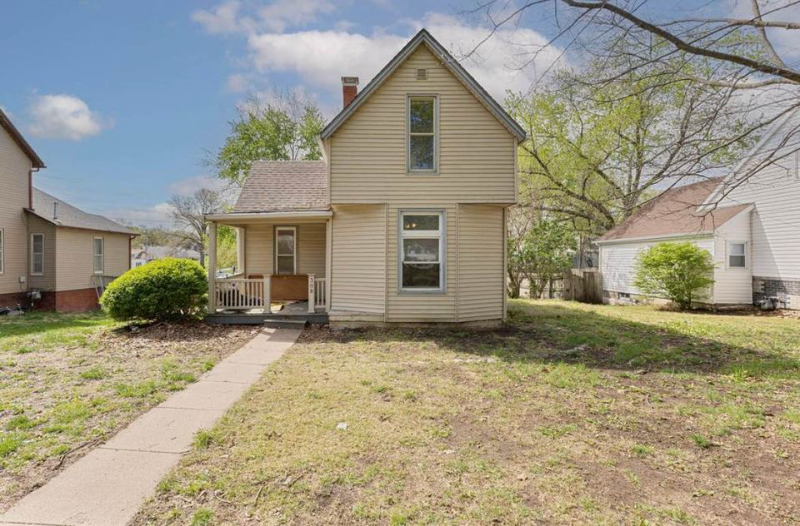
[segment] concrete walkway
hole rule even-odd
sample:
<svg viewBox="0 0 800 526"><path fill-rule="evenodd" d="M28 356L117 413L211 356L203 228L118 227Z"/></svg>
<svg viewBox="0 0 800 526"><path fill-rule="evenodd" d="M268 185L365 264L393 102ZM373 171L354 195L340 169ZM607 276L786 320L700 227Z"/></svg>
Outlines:
<svg viewBox="0 0 800 526"><path fill-rule="evenodd" d="M260 376L266 366L280 357L296 340L300 333L298 329L264 329L253 340L221 362L197 382L188 386L136 420L109 441L95 449L69 467L45 485L26 496L0 518L0 526L18 525L57 526L124 526L133 518L144 501L153 494L158 483L191 447L194 435L198 430L212 426Z"/></svg>

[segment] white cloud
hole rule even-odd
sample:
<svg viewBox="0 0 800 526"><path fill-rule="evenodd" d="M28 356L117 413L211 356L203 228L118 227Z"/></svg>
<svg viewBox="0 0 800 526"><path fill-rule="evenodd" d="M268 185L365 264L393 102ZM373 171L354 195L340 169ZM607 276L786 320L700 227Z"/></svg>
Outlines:
<svg viewBox="0 0 800 526"><path fill-rule="evenodd" d="M233 93L242 93L246 92L252 88L250 81L246 75L237 73L229 76L226 82L226 89Z"/></svg>
<svg viewBox="0 0 800 526"><path fill-rule="evenodd" d="M190 196L200 189L208 189L222 192L227 191L230 185L225 181L215 177L207 176L197 176L176 181L170 184L168 188L171 195Z"/></svg>
<svg viewBox="0 0 800 526"><path fill-rule="evenodd" d="M308 86L332 90L339 90L340 77L344 75L360 76L362 87L401 49L408 39L408 35L374 34L369 36L343 31L311 31L280 34L276 33L251 34L248 39L252 63L262 73L273 71L297 73ZM529 55L523 55L519 43L524 43L528 47L545 45L548 39L533 30L521 28L514 30L500 30L471 56L462 63L493 96L502 101L507 89L514 91L527 90L543 71L558 58L560 51L556 48L545 49L526 66L522 68ZM456 57L467 55L487 34L487 29L464 24L459 18L438 14L429 14L423 20L412 23L415 30L425 27L446 47L453 51Z"/></svg>
<svg viewBox="0 0 800 526"><path fill-rule="evenodd" d="M136 207L114 208L104 209L97 212L113 220L122 222L126 224L147 226L148 227L170 227L173 222L171 214L172 207L167 203L161 203L148 207Z"/></svg>
<svg viewBox="0 0 800 526"><path fill-rule="evenodd" d="M276 0L268 4L257 8L245 16L242 2L238 0L227 0L210 10L197 10L192 13L191 18L203 26L208 33L215 34L252 33L256 31L268 31L281 32L289 27L300 26L316 21L319 15L329 14L335 11L335 4L330 0Z"/></svg>
<svg viewBox="0 0 800 526"><path fill-rule="evenodd" d="M96 112L91 111L87 104L79 98L71 95L59 94L55 95L44 95L36 97L30 106L29 111L32 121L29 127L29 132L33 135L39 137L74 140L75 141L98 134L105 128L109 127Z"/></svg>

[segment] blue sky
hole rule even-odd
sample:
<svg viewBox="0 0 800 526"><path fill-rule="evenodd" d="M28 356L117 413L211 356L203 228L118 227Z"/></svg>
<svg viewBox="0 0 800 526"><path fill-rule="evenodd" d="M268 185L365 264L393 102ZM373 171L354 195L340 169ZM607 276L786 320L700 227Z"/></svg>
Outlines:
<svg viewBox="0 0 800 526"><path fill-rule="evenodd" d="M187 193L208 182L209 169L202 164L206 151L220 147L238 103L252 93L266 98L272 89L302 90L316 100L330 119L340 107L340 75L360 75L363 84L421 27L426 26L441 42L457 52L467 50L487 33L480 20L458 12L474 4L472 0L273 0L142 1L58 0L4 2L0 10L4 30L0 33L0 71L5 72L0 89L0 106L9 114L49 167L34 176L36 185L84 209L141 224L153 224L164 219L164 204L173 193ZM524 89L559 56L561 50L554 46L522 72L514 67L514 41L544 41L552 26L545 16L528 20L515 33L502 34L464 65L499 99L507 88Z"/></svg>

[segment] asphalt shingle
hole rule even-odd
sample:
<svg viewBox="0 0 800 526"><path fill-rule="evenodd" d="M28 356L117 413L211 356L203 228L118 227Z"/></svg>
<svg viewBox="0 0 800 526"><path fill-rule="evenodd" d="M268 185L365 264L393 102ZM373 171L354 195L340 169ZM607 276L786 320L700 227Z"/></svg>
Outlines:
<svg viewBox="0 0 800 526"><path fill-rule="evenodd" d="M250 174L242 189L234 209L234 213L283 212L301 210L329 210L327 169L325 161L258 161L252 164Z"/></svg>

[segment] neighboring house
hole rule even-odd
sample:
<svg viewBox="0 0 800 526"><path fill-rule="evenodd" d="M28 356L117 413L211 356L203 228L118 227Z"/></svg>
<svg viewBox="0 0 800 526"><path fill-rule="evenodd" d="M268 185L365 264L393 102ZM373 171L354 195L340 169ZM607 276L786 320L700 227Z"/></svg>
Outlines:
<svg viewBox="0 0 800 526"><path fill-rule="evenodd" d="M596 242L600 247L600 263L605 299L610 302L625 300L640 293L633 285L635 260L641 250L659 242L688 240L709 251L716 266L710 302L715 305L748 305L765 298L773 298L780 307L800 309L800 177L800 136L796 133L800 122L800 110L785 116L767 133L763 139L727 177L675 188L666 192L641 209L638 213L604 235ZM750 175L755 165L760 168Z"/></svg>
<svg viewBox="0 0 800 526"><path fill-rule="evenodd" d="M201 261L200 253L194 250L179 247L161 246L150 245L131 250L131 267L133 268L141 266L152 261L169 257L171 258L188 259L199 262Z"/></svg>
<svg viewBox="0 0 800 526"><path fill-rule="evenodd" d="M210 256L210 311L263 306L265 300L311 300L309 310L326 311L332 324L389 323L497 323L505 318L505 241L507 208L517 202L515 151L526 133L427 31L422 30L383 68L361 93L357 93L358 78L343 77L344 109L324 128L320 138L325 158L320 161L256 162L232 213L210 215L212 244L218 223L238 228L240 274L231 279L215 280L216 255Z"/></svg>
<svg viewBox="0 0 800 526"><path fill-rule="evenodd" d="M0 110L0 307L12 307L31 303L32 298L38 308L65 311L79 311L98 307L98 291L114 277L118 276L129 268L130 241L134 232L104 217L84 212L32 186L32 171L44 168L44 164L6 116Z"/></svg>

